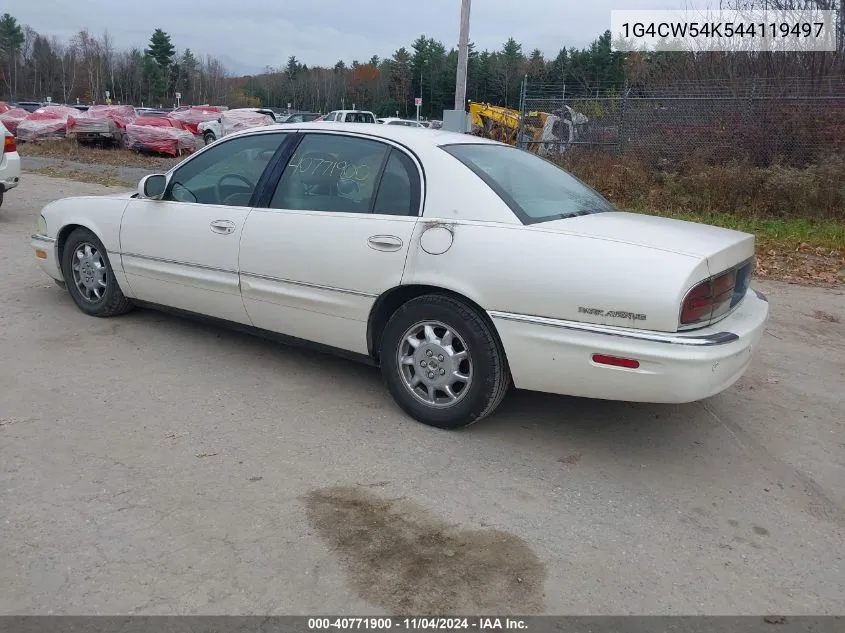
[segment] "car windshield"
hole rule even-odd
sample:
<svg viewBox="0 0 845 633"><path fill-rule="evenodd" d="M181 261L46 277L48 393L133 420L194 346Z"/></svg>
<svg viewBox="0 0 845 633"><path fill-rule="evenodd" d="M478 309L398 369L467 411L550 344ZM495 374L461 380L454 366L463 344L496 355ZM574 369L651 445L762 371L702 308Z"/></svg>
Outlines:
<svg viewBox="0 0 845 633"><path fill-rule="evenodd" d="M446 151L472 170L506 202L523 223L528 224L602 212L616 211L612 204L598 193L566 171L549 161L527 151L510 146L495 144L470 143L440 146Z"/></svg>

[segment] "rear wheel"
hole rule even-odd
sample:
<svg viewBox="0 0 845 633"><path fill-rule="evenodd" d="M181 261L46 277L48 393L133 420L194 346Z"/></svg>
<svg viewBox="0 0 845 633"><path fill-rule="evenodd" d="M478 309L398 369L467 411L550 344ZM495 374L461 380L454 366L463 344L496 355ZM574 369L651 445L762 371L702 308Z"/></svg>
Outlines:
<svg viewBox="0 0 845 633"><path fill-rule="evenodd" d="M1 207L3 202L4 196L4 191L1 187L0 190L0 205Z"/></svg>
<svg viewBox="0 0 845 633"><path fill-rule="evenodd" d="M399 406L413 418L427 425L449 429L465 427L491 414L500 404L510 385L510 377L503 349L493 330L476 311L460 301L441 295L426 295L411 300L399 308L390 319L381 337L380 354L382 375L391 394Z"/></svg>
<svg viewBox="0 0 845 633"><path fill-rule="evenodd" d="M132 302L124 296L116 281L106 250L98 238L89 229L79 228L72 232L65 243L62 255L62 270L68 291L77 306L84 312L90 315L100 317L109 317L122 314L132 309Z"/></svg>

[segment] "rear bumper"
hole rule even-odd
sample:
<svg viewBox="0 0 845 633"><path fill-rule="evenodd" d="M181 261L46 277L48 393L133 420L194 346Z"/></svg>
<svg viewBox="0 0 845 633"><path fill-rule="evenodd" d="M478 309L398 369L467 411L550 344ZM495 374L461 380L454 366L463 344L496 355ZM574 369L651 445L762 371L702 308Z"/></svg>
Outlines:
<svg viewBox="0 0 845 633"><path fill-rule="evenodd" d="M697 401L719 393L734 384L746 370L764 331L769 312L768 300L761 294L749 289L741 305L730 315L713 326L692 332L675 334L625 329L496 312L489 313L502 340L516 387L558 394L632 402L681 403ZM592 359L594 354L636 359L640 366L636 369L597 364Z"/></svg>
<svg viewBox="0 0 845 633"><path fill-rule="evenodd" d="M35 254L36 260L41 268L45 273L56 281L63 282L64 280L58 260L58 256L55 239L39 234L33 234L31 237L31 245Z"/></svg>
<svg viewBox="0 0 845 633"><path fill-rule="evenodd" d="M4 191L17 187L20 181L21 172L20 157L17 152L11 152L9 153L0 153L0 188Z"/></svg>

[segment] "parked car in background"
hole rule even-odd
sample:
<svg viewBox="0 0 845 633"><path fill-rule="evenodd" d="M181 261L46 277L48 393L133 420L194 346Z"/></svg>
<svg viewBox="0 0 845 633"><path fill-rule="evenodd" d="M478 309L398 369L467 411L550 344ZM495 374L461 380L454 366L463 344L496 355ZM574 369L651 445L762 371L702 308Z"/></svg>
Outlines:
<svg viewBox="0 0 845 633"><path fill-rule="evenodd" d="M161 154L176 156L193 152L196 148L195 136L189 132L181 121L165 117L147 116L137 117L132 123L126 125L126 147L135 151Z"/></svg>
<svg viewBox="0 0 845 633"><path fill-rule="evenodd" d="M83 143L89 143L107 144L123 148L126 144L125 136L126 126L137 118L135 110L132 105L94 105L84 112L80 112L75 116L68 117L66 135Z"/></svg>
<svg viewBox="0 0 845 633"><path fill-rule="evenodd" d="M327 114L320 119L321 121L330 122L361 123L376 123L376 118L373 112L361 110L336 110Z"/></svg>
<svg viewBox="0 0 845 633"><path fill-rule="evenodd" d="M321 113L307 112L297 112L295 113L290 113L282 116L277 115L276 119L278 123L284 123L288 124L293 123L311 122L321 117Z"/></svg>
<svg viewBox="0 0 845 633"><path fill-rule="evenodd" d="M0 121L6 128L10 132L15 136L17 133L17 129L19 124L28 117L31 113L21 108L13 107L0 113Z"/></svg>
<svg viewBox="0 0 845 633"><path fill-rule="evenodd" d="M407 127L411 127L422 128L427 127L422 122L394 117L378 118L377 121L378 123L388 125L399 125Z"/></svg>
<svg viewBox="0 0 845 633"><path fill-rule="evenodd" d="M73 116L83 116L87 113L82 113L74 108L62 105L48 105L36 110L19 123L16 135L18 140L22 142L31 142L51 138L64 138L66 135L68 119Z"/></svg>
<svg viewBox="0 0 845 633"><path fill-rule="evenodd" d="M239 108L222 112L219 118L201 123L197 127L197 134L203 137L203 141L207 145L228 134L252 127L276 123L276 115L271 109L259 108Z"/></svg>
<svg viewBox="0 0 845 633"><path fill-rule="evenodd" d="M198 134L198 126L202 123L218 119L222 113L229 108L225 106L200 105L198 106L181 106L170 113L168 117L182 121L188 131L196 135Z"/></svg>
<svg viewBox="0 0 845 633"><path fill-rule="evenodd" d="M135 110L137 116L142 116L147 117L158 116L160 117L167 116L171 113L161 109L150 108L144 107L136 107Z"/></svg>
<svg viewBox="0 0 845 633"><path fill-rule="evenodd" d="M0 122L0 141L2 141L2 153L0 153L0 205L2 205L6 192L18 186L21 174L20 157L17 151L15 136Z"/></svg>
<svg viewBox="0 0 845 633"><path fill-rule="evenodd" d="M45 206L31 244L43 272L66 286L72 300L87 315L107 317L125 313L136 303L190 312L339 350L379 367L390 394L407 415L432 426L454 428L470 425L495 411L510 387L592 398L652 403L684 403L705 399L728 388L745 373L764 331L770 309L764 296L750 288L755 241L750 233L620 210L562 168L530 152L487 139L442 131L425 133L402 126L306 123L254 129L224 137L163 174L145 175L136 192L62 199Z"/></svg>
<svg viewBox="0 0 845 633"><path fill-rule="evenodd" d="M27 111L27 112L32 113L44 106L50 104L45 104L41 102L27 101L22 101L14 104L16 108L17 107Z"/></svg>

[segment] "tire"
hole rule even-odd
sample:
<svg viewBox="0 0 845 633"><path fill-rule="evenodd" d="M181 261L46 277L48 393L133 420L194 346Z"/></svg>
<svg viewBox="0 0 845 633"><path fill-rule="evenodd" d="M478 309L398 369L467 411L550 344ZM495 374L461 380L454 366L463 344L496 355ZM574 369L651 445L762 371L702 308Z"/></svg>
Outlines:
<svg viewBox="0 0 845 633"><path fill-rule="evenodd" d="M125 297L118 285L106 251L101 242L89 229L79 228L72 232L65 243L62 255L62 270L69 294L81 311L92 316L101 317L116 316L127 312L133 308L132 302ZM72 264L76 261L81 261L78 252L82 254L81 269L74 270Z"/></svg>
<svg viewBox="0 0 845 633"><path fill-rule="evenodd" d="M499 405L510 387L511 379L504 351L495 333L474 309L459 301L443 295L432 294L415 298L402 305L390 318L381 336L380 353L382 378L396 403L411 417L427 425L445 429L456 429L468 426L490 415ZM445 383L451 388L453 399L439 388ZM421 342L412 347L405 341L411 335ZM446 379L456 370L466 380ZM446 328L453 333L451 345L444 335ZM400 357L407 358L413 362L401 363ZM425 324L430 325L431 331L426 331Z"/></svg>
<svg viewBox="0 0 845 633"><path fill-rule="evenodd" d="M212 143L216 140L214 133L210 132L206 132L203 137L205 145L208 145Z"/></svg>
<svg viewBox="0 0 845 633"><path fill-rule="evenodd" d="M0 189L0 206L2 206L4 198L4 191L1 187Z"/></svg>

